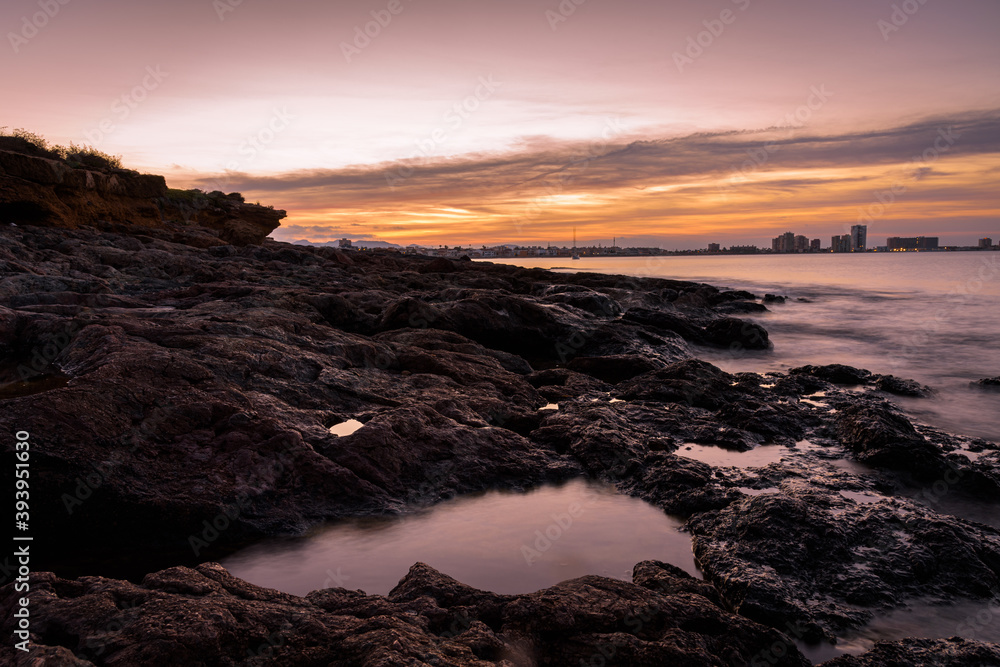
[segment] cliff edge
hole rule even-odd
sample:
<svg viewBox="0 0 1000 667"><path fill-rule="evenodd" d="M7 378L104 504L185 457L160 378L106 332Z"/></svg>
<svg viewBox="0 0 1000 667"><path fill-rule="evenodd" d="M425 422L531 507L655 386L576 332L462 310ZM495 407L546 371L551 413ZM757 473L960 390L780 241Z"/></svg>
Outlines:
<svg viewBox="0 0 1000 667"><path fill-rule="evenodd" d="M32 155L10 150L0 150L0 222L75 229L87 226L119 233L142 233L199 247L260 245L286 215L285 211L244 202L242 195L168 189L163 176L142 174L128 169L97 170L74 166L62 159Z"/></svg>

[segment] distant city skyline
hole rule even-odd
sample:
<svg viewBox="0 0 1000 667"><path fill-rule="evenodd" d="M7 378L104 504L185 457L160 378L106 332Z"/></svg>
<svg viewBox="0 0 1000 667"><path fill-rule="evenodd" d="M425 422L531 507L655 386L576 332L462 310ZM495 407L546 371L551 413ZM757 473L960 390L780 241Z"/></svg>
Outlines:
<svg viewBox="0 0 1000 667"><path fill-rule="evenodd" d="M752 237L749 243L708 240L696 240L685 246L664 245L653 242L655 237L638 238L622 237L612 237L607 239L577 239L577 245L581 247L601 246L608 247L659 247L665 250L691 250L708 249L710 245L717 244L723 249L739 246L753 245L759 248L771 248L771 238L763 238L754 243ZM572 247L573 242L572 238L560 241L509 241L501 240L477 242L453 240L430 244L411 242L400 240L391 241L377 238L353 238L349 235L340 237L356 242L378 242L405 247L409 245L416 245L424 247L453 246L468 247L492 247L506 245L525 247ZM904 228L902 233L892 234L883 238L873 237L880 243L873 243L871 233L867 235L867 248L887 246L889 237L914 237L919 236L939 238L941 247L977 247L982 239L1000 239L1000 222L995 233L951 241L946 234L908 234ZM819 239L824 249L830 249L830 236L821 234L804 234L810 240ZM320 244L328 242L334 244L340 240L336 238L313 242ZM292 242L310 240L301 238L288 239ZM850 236L850 228L846 234Z"/></svg>

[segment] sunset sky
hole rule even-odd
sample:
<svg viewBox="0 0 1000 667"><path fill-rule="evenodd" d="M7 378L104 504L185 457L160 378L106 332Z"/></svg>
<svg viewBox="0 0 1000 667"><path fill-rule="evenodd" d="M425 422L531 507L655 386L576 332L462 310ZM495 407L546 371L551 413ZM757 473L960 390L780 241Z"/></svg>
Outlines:
<svg viewBox="0 0 1000 667"><path fill-rule="evenodd" d="M939 235L943 243L972 244L981 236L1000 237L1000 4L995 0L737 0L642 2L635 0L372 0L364 2L185 0L163 3L110 0L8 0L1 6L3 91L0 126L24 127L58 143L88 143L143 171L165 174L171 187L231 190L289 212L275 239L378 239L402 244L569 243L575 226L579 241L691 248L709 243L770 245L770 238L786 229L824 240L864 221L874 245L893 235Z"/></svg>

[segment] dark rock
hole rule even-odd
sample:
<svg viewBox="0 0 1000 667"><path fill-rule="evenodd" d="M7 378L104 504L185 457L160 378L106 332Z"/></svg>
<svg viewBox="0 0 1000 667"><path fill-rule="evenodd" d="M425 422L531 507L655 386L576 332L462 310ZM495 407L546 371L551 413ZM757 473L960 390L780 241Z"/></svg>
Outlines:
<svg viewBox="0 0 1000 667"><path fill-rule="evenodd" d="M74 167L61 158L0 150L0 211L5 221L62 228L96 227L130 232L155 231L162 237L178 235L186 242L196 246L261 244L285 216L285 212L262 206L246 204L241 197L211 196L196 190L181 194L168 190L163 176L141 174L127 170L99 170ZM206 229L199 231L184 228L192 222Z"/></svg>
<svg viewBox="0 0 1000 667"><path fill-rule="evenodd" d="M644 374L618 384L614 392L615 397L626 400L649 400L672 403L682 403L697 407L717 409L727 402L727 396L734 395L731 388L733 377L707 362L696 360L688 360L672 364L664 368Z"/></svg>
<svg viewBox="0 0 1000 667"><path fill-rule="evenodd" d="M809 365L791 369L790 374L806 374L834 384L845 385L865 385L870 381L871 375L869 371L840 364L833 364L824 366L817 366Z"/></svg>
<svg viewBox="0 0 1000 667"><path fill-rule="evenodd" d="M835 417L840 440L853 452L858 460L870 465L900 470L907 470L923 476L933 476L944 471L946 467L941 451L921 436L907 419L887 403L864 403L844 406Z"/></svg>
<svg viewBox="0 0 1000 667"><path fill-rule="evenodd" d="M766 349L770 346L768 332L758 324L733 318L724 318L709 322L704 329L704 340L712 345L734 349L748 349L755 350Z"/></svg>
<svg viewBox="0 0 1000 667"><path fill-rule="evenodd" d="M992 378L986 378L970 383L970 386L979 388L990 389L995 389L1000 388L1000 376Z"/></svg>
<svg viewBox="0 0 1000 667"><path fill-rule="evenodd" d="M694 342L700 342L704 340L701 327L689 318L675 311L673 312L654 310L642 308L633 308L624 313L623 319L656 329L668 331L678 334L686 340Z"/></svg>
<svg viewBox="0 0 1000 667"><path fill-rule="evenodd" d="M822 663L821 667L929 667L995 667L1000 665L1000 647L995 644L967 640L957 637L947 639L918 639L910 638L897 641L880 641L869 651L859 656L844 655L832 660Z"/></svg>
<svg viewBox="0 0 1000 667"><path fill-rule="evenodd" d="M688 522L694 536L694 550L700 566L719 591L723 600L740 614L777 628L789 623L803 627L802 638L813 642L867 622L873 609L894 607L910 596L933 596L990 599L1000 581L1000 534L995 529L938 514L911 504L903 510L891 503L857 504L820 492L785 492L760 495L734 502L717 511L697 515Z"/></svg>
<svg viewBox="0 0 1000 667"><path fill-rule="evenodd" d="M696 579L680 568L671 564L658 561L644 561L635 565L633 569L633 583L648 589L667 594L687 593L702 596L721 608L723 604L715 587L709 582Z"/></svg>
<svg viewBox="0 0 1000 667"><path fill-rule="evenodd" d="M786 297L778 295L770 294L766 294L763 298L763 303L775 303L782 304L786 302Z"/></svg>
<svg viewBox="0 0 1000 667"><path fill-rule="evenodd" d="M726 611L710 600L712 590L666 570L642 576L645 586L594 576L570 580L536 593L504 596L470 588L418 562L387 598L339 589L318 590L302 598L255 586L236 578L214 562L191 568L174 568L148 575L140 585L97 577L66 581L47 572L31 575L32 659L46 658L52 664L99 664L117 667L152 664L243 664L246 660L293 666L403 664L466 665L590 664L593 659L610 654L629 665L712 665L747 664L777 644L787 649L769 665L804 667L809 664L784 634ZM14 627L13 608L19 594L9 585L0 590L0 606L4 611L3 631L10 636ZM0 657L13 663L15 651L8 642L0 651ZM646 563L636 567L641 573L667 565Z"/></svg>
<svg viewBox="0 0 1000 667"><path fill-rule="evenodd" d="M933 390L912 380L900 378L890 375L875 375L874 378L874 386L878 389L885 392L903 396L914 397L927 397L933 394Z"/></svg>
<svg viewBox="0 0 1000 667"><path fill-rule="evenodd" d="M446 258L440 257L425 264L417 270L421 273L452 273L458 270L458 269L454 263Z"/></svg>
<svg viewBox="0 0 1000 667"><path fill-rule="evenodd" d="M613 355L601 357L576 357L569 362L567 369L590 375L610 384L616 384L664 366L661 362L638 355Z"/></svg>
<svg viewBox="0 0 1000 667"><path fill-rule="evenodd" d="M753 296L680 281L552 272L476 262L449 262L457 270L420 273L435 261L382 251L351 252L271 242L241 245L229 216L244 209L242 198L218 193L190 224L170 222L172 204L161 202L162 225L116 219L77 227L0 227L0 380L4 380L0 425L10 433L32 423L32 513L46 546L31 564L83 579L39 579L38 657L63 661L99 634L109 644L97 664L137 664L161 650L170 664L239 662L261 637L286 637L275 664L434 664L519 663L579 664L611 646L626 664L749 664L789 638L729 612L737 611L783 630L803 625L803 638L829 637L916 597L988 598L1000 590L1000 534L951 515L968 502L987 520L1000 493L996 445L912 424L875 392L853 393L831 382L910 390L910 382L841 366L810 366L785 374L728 373L691 357L689 344L766 345L766 331L723 315ZM635 570L636 585L588 577L522 597L479 592L418 565L388 598L331 588L301 599L255 588L216 571L183 569L265 536L295 535L326 519L388 513L486 488L521 488L587 474L687 519L707 581L690 579L668 564L642 563ZM113 637L101 632L136 600L146 620ZM282 635L280 616L291 608L308 610ZM339 438L328 429L352 418L364 426ZM204 528L221 515L234 517L209 540ZM719 465L693 460L695 447L710 458L717 447ZM103 580L88 575L128 576L143 585ZM818 404L799 400L822 390ZM786 664L802 664L789 647ZM12 466L0 474L13 487Z"/></svg>
<svg viewBox="0 0 1000 667"><path fill-rule="evenodd" d="M716 312L730 314L757 314L769 311L767 307L762 304L750 301L731 301L720 305L715 308Z"/></svg>
<svg viewBox="0 0 1000 667"><path fill-rule="evenodd" d="M722 303L738 301L754 301L757 297L753 294L743 290L739 290L735 291L721 291L715 294L711 299L714 305L717 305Z"/></svg>

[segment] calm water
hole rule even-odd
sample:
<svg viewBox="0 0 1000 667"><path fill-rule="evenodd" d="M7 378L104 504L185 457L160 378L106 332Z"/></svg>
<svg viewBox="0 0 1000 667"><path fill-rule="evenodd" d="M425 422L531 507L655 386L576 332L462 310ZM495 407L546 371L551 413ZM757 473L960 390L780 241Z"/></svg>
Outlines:
<svg viewBox="0 0 1000 667"><path fill-rule="evenodd" d="M792 297L788 304L768 306L772 311L753 318L769 329L774 350L733 355L727 351L703 350L698 355L729 371L781 371L803 364L841 363L917 380L939 391L934 399L894 399L914 417L949 431L1000 440L1000 427L995 416L1000 412L1000 393L971 389L968 382L1000 375L1000 252L962 252L958 253L908 253L629 258L584 258L576 262L563 258L501 260L523 266L690 280L762 294L775 293Z"/></svg>
<svg viewBox="0 0 1000 667"><path fill-rule="evenodd" d="M325 587L339 587L386 595L417 561L422 561L470 586L502 593L532 592L572 578L594 574L631 581L632 566L645 559L667 561L701 578L695 566L689 534L680 532L681 521L638 499L619 494L612 485L576 479L565 484L544 486L526 493L492 491L443 502L427 510L398 517L356 519L329 524L300 539L266 541L245 549L222 562L235 575L256 584L300 595Z"/></svg>

